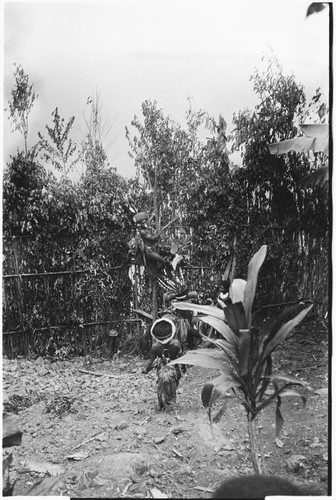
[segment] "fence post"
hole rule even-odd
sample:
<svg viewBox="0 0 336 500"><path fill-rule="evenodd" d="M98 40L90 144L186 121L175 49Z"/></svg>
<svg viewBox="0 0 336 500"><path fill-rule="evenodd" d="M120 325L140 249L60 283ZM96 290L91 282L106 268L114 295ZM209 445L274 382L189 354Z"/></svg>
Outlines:
<svg viewBox="0 0 336 500"><path fill-rule="evenodd" d="M20 275L15 278L16 290L17 288L19 314L21 325L23 331L23 338L24 340L25 330L24 307L23 295L22 290L22 279ZM15 274L19 275L20 274L18 262L18 257L17 253L16 240L12 237L11 243L12 245ZM13 346L11 342L12 356L13 354Z"/></svg>

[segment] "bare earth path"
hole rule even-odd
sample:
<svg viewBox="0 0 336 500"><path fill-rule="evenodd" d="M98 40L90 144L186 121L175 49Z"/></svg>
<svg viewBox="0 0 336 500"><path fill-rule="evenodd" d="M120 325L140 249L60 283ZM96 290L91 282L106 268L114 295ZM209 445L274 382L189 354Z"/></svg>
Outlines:
<svg viewBox="0 0 336 500"><path fill-rule="evenodd" d="M217 375L216 371L191 367L181 381L176 405L168 411L156 412L155 372L145 375L141 373L146 361L137 357L125 357L108 361L94 360L92 364L84 366L83 358L53 362L40 358L33 361L23 359L13 360L3 359L3 385L5 409L17 409L23 435L22 445L9 450L14 456L11 476L17 480L13 495L25 495L29 488L47 474L64 474L63 485L53 493L74 497L155 497L160 492L172 498L210 498L215 487L227 477L253 473L249 453L245 416L240 405L233 406L211 432L207 415L200 402L200 392L205 381ZM328 377L327 332L316 323L309 323L297 329L275 355L275 371L287 371L308 380L313 388L304 409L300 401L288 398L282 407L285 424L279 441L274 438L274 408L267 409L259 421L266 454L266 466L269 473L287 478L296 483L316 487L319 495L327 495L328 473Z"/></svg>

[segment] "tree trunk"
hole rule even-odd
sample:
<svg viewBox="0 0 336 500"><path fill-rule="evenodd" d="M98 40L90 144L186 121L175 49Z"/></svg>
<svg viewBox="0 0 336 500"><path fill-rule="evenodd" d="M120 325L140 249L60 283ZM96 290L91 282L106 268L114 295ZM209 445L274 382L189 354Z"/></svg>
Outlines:
<svg viewBox="0 0 336 500"><path fill-rule="evenodd" d="M261 449L260 444L259 432L257 428L257 421L255 417L249 412L247 416L248 420L248 430L250 445L250 451L254 469L256 474L264 474L264 468Z"/></svg>

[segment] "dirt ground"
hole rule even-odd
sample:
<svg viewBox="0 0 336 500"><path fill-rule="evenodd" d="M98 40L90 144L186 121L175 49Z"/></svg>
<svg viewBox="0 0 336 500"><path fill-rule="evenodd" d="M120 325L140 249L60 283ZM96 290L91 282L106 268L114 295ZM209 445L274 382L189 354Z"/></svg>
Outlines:
<svg viewBox="0 0 336 500"><path fill-rule="evenodd" d="M201 403L200 394L205 381L214 378L218 372L191 366L180 383L176 405L167 411L157 412L156 407L156 375L153 371L146 375L140 372L147 362L143 358L126 356L109 360L93 359L89 365L83 358L53 362L40 358L36 360L3 360L3 384L4 408L17 410L23 436L22 445L4 450L13 452L14 460L11 469L11 480L16 479L14 495L25 495L32 486L45 476L62 474L63 480L50 494L74 497L191 498L210 498L213 491L225 478L253 473L249 452L246 419L242 406L233 406L211 430L206 412ZM274 372L289 372L309 381L312 386L305 409L296 398L288 398L282 407L285 424L279 440L275 439L275 407L267 408L258 421L265 451L267 473L286 478L298 484L313 487L317 495L328 495L328 335L326 329L317 323L312 322L299 326L274 354Z"/></svg>

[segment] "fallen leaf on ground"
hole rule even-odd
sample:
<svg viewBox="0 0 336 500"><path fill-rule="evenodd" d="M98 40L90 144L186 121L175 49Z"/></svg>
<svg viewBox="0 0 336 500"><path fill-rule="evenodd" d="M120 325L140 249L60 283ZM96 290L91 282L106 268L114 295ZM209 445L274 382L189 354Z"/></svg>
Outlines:
<svg viewBox="0 0 336 500"><path fill-rule="evenodd" d="M275 441L276 446L280 448L283 448L284 444L279 438L276 438Z"/></svg>
<svg viewBox="0 0 336 500"><path fill-rule="evenodd" d="M325 396L329 394L329 392L328 388L322 388L317 390L313 393L316 394L317 394L321 396Z"/></svg>
<svg viewBox="0 0 336 500"><path fill-rule="evenodd" d="M150 488L150 492L152 496L152 498L169 498L168 495L167 495L156 488L152 488L151 490Z"/></svg>
<svg viewBox="0 0 336 500"><path fill-rule="evenodd" d="M164 441L166 437L166 435L159 437L153 439L153 441L156 445L157 444L164 442Z"/></svg>
<svg viewBox="0 0 336 500"><path fill-rule="evenodd" d="M81 452L79 452L74 454L66 456L67 459L77 460L81 460L86 458L89 457L89 453Z"/></svg>
<svg viewBox="0 0 336 500"><path fill-rule="evenodd" d="M63 478L63 474L62 476L50 477L45 478L41 481L40 481L31 488L26 495L29 496L50 496L52 490L56 488L57 487L64 487L65 483Z"/></svg>
<svg viewBox="0 0 336 500"><path fill-rule="evenodd" d="M52 476L55 476L60 474L64 472L64 469L58 465L46 462L38 463L39 462L29 461L25 463L25 467L30 470L36 472L44 473L48 473Z"/></svg>

